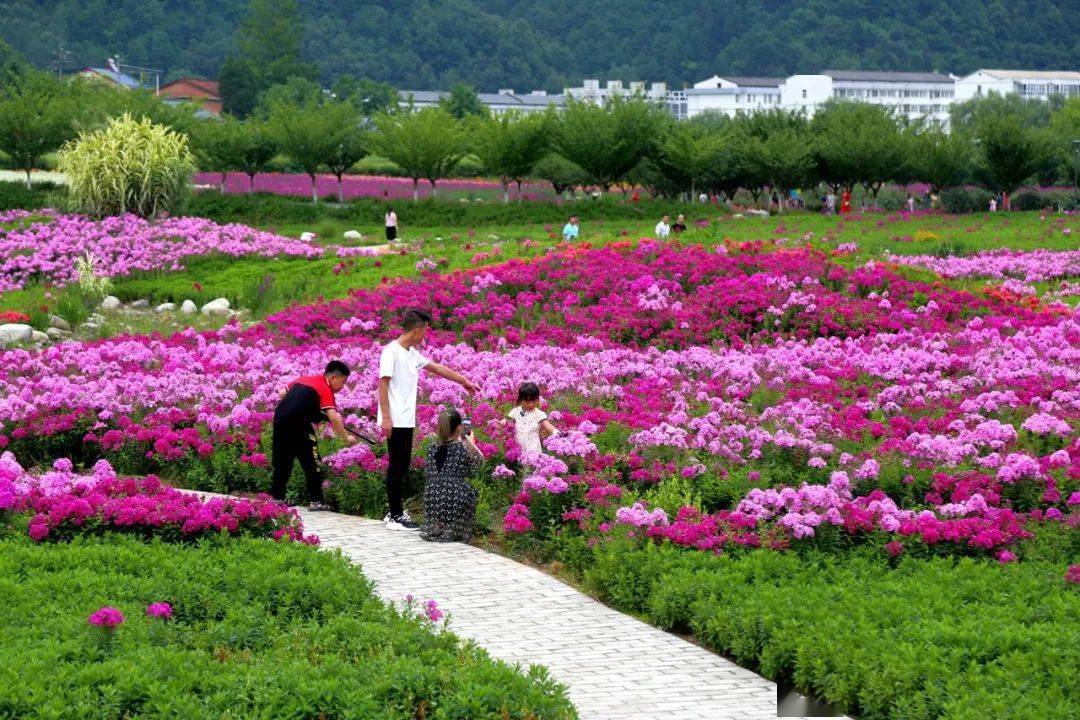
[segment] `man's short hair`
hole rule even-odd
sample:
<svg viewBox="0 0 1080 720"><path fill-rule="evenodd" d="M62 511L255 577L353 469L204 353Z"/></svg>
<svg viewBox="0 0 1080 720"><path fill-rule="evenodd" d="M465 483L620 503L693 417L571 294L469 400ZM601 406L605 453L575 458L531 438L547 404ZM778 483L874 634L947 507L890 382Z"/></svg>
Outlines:
<svg viewBox="0 0 1080 720"><path fill-rule="evenodd" d="M416 309L411 309L404 312L402 316L402 327L404 331L408 332L425 325L430 325L432 321L431 315L427 311Z"/></svg>
<svg viewBox="0 0 1080 720"><path fill-rule="evenodd" d="M351 371L343 361L339 360L332 360L327 365L324 372L324 375L338 375L346 378L349 377Z"/></svg>

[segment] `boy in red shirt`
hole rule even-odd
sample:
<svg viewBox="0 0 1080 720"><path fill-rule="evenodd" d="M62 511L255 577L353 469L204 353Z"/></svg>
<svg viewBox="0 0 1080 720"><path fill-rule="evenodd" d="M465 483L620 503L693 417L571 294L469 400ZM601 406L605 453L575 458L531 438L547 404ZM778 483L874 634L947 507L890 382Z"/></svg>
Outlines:
<svg viewBox="0 0 1080 720"><path fill-rule="evenodd" d="M294 460L298 460L305 474L309 510L328 510L323 500L322 485L324 478L315 435L315 425L328 420L339 438L347 445L354 445L358 441L344 427L341 416L336 407L335 393L342 389L350 373L349 369L342 361L334 360L327 365L323 375L301 377L290 383L284 396L275 409L272 439L272 463L273 469L272 496L281 501L285 500L286 489Z"/></svg>

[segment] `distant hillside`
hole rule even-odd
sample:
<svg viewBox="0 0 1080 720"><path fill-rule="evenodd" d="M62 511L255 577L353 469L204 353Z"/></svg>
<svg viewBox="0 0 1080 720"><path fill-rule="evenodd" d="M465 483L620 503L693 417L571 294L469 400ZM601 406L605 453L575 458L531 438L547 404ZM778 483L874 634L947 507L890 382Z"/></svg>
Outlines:
<svg viewBox="0 0 1080 720"><path fill-rule="evenodd" d="M485 91L500 88L557 90L588 77L692 82L718 73L772 75L819 71L824 68L923 70L964 73L980 67L1075 69L1080 62L1080 7L1077 0L933 0L762 0L756 3L723 1L571 0L300 0L304 19L304 59L317 63L326 81L344 73L387 81L400 88L446 88L460 80ZM247 0L3 0L0 4L0 36L40 67L53 63L61 41L71 51L70 65L101 65L106 57L118 53L124 62L160 66L174 75L192 72L213 77L233 43L233 31L247 12Z"/></svg>

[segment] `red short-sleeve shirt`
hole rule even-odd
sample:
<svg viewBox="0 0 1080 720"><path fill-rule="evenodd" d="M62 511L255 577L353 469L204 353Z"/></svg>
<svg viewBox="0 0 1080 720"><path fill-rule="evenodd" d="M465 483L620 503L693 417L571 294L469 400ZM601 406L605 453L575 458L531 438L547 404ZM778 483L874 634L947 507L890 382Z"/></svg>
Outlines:
<svg viewBox="0 0 1080 720"><path fill-rule="evenodd" d="M289 385L290 389L297 385L301 385L312 388L319 396L319 410L336 409L336 401L334 392L323 375L305 376L299 378Z"/></svg>

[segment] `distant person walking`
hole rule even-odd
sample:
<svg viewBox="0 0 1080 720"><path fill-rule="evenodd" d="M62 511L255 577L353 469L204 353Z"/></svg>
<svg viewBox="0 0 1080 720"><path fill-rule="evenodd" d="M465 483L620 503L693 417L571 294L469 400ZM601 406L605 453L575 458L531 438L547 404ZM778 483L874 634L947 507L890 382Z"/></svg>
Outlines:
<svg viewBox="0 0 1080 720"><path fill-rule="evenodd" d="M825 204L824 208L827 215L831 216L835 214L836 208L836 196L834 192L830 190L825 197Z"/></svg>
<svg viewBox="0 0 1080 720"><path fill-rule="evenodd" d="M993 213L997 211L998 204L996 197L991 197L989 204L989 212Z"/></svg>
<svg viewBox="0 0 1080 720"><path fill-rule="evenodd" d="M579 237L580 231L579 224L579 220L577 216L571 216L563 229L562 233L564 241L569 242L576 241Z"/></svg>
<svg viewBox="0 0 1080 720"><path fill-rule="evenodd" d="M912 195L909 193L907 196L906 203L907 211L910 213L914 212L915 208L915 201Z"/></svg>
<svg viewBox="0 0 1080 720"><path fill-rule="evenodd" d="M460 385L469 393L476 392L476 386L465 377L443 365L429 361L416 350L424 342L431 319L430 313L419 310L407 310L402 317L402 331L398 338L385 346L380 357L378 389L378 422L387 441L389 462L386 477L389 512L384 521L389 529L402 530L415 530L420 529L404 511L403 502L404 480L410 466L415 428L419 370L424 369Z"/></svg>
<svg viewBox="0 0 1080 720"><path fill-rule="evenodd" d="M393 242L397 239L398 223L398 218L392 207L390 207L385 215L385 230L386 240L389 242Z"/></svg>
<svg viewBox="0 0 1080 720"><path fill-rule="evenodd" d="M669 237L671 230L669 223L670 220L669 215L664 215L654 228L654 231L657 239L665 239Z"/></svg>
<svg viewBox="0 0 1080 720"><path fill-rule="evenodd" d="M841 197L841 214L847 215L851 213L852 206L851 205L852 196L850 191L845 190Z"/></svg>

